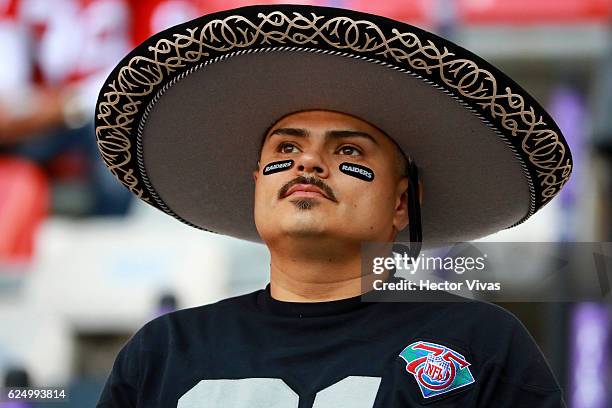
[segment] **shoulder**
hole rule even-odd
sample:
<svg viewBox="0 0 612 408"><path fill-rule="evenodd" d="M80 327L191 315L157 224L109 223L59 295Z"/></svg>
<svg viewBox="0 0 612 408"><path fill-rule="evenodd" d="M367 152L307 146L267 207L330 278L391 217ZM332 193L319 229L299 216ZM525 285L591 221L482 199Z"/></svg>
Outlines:
<svg viewBox="0 0 612 408"><path fill-rule="evenodd" d="M186 351L192 344L205 345L210 336L211 330L211 325L223 324L221 320L241 311L244 306L257 292L234 297L209 304L175 311L157 317L149 321L139 328L123 346L117 356L113 370L114 378L135 380L139 372L143 372L143 366L168 359L169 350L180 351Z"/></svg>
<svg viewBox="0 0 612 408"><path fill-rule="evenodd" d="M555 392L559 391L559 386L540 348L525 326L516 315L501 306L485 301L469 299L456 299L452 302L429 302L420 304L416 307L409 304L398 305L396 312L413 310L415 313L395 313L401 315L406 327L409 328L407 335L416 331L418 338L439 340L441 344L457 346L468 354L479 367L494 367L501 381L509 387L514 387ZM417 322L416 329L409 321Z"/></svg>
<svg viewBox="0 0 612 408"><path fill-rule="evenodd" d="M396 327L401 327L407 337L416 332L425 337L444 339L460 345L478 355L491 357L493 361L503 364L512 356L541 356L541 352L529 332L520 320L514 314L500 306L485 301L461 298L455 298L454 301L436 302L432 301L413 304L409 302L388 306L393 309L392 315L397 316Z"/></svg>
<svg viewBox="0 0 612 408"><path fill-rule="evenodd" d="M480 332L489 328L493 329L491 335L499 334L500 336L508 335L510 331L524 329L523 324L513 313L498 305L486 301L464 298L456 295L448 294L441 298L415 302L408 301L404 302L391 302L384 308L386 313L391 313L407 321L414 321L415 317L425 324L433 324L451 329L455 327L463 327L476 332Z"/></svg>
<svg viewBox="0 0 612 408"><path fill-rule="evenodd" d="M470 344L477 349L492 353L505 360L508 355L514 353L521 347L525 347L524 351L534 354L541 354L533 338L525 326L517 316L510 311L498 305L485 301L479 300L467 300L452 302L441 305L441 315L439 324L447 330L469 340Z"/></svg>
<svg viewBox="0 0 612 408"><path fill-rule="evenodd" d="M259 291L224 299L213 303L177 310L154 318L142 326L133 337L133 341L139 341L144 349L155 350L162 350L171 345L176 346L193 338L204 335L232 316L238 314L252 303L254 298Z"/></svg>
<svg viewBox="0 0 612 408"><path fill-rule="evenodd" d="M541 353L529 331L518 317L510 311L496 304L480 300L470 300L465 302L457 302L448 310L453 316L455 320L455 324L463 324L468 326L474 333L479 338L484 342L495 343L498 348L504 346L511 350L521 346L527 347L534 352Z"/></svg>
<svg viewBox="0 0 612 408"><path fill-rule="evenodd" d="M466 302L459 302L453 309L460 318L465 320L474 334L471 339L472 348L476 353L487 351L480 358L490 358L490 361L500 367L500 376L506 384L521 388L556 392L561 389L541 349L529 331L519 318L508 310L498 305L484 301L472 301Z"/></svg>
<svg viewBox="0 0 612 408"><path fill-rule="evenodd" d="M498 305L487 301L470 299L471 300L453 302L450 309L453 313L465 319L473 321L483 326L494 326L499 329L501 327L516 329L524 329L524 326L518 317L510 311Z"/></svg>

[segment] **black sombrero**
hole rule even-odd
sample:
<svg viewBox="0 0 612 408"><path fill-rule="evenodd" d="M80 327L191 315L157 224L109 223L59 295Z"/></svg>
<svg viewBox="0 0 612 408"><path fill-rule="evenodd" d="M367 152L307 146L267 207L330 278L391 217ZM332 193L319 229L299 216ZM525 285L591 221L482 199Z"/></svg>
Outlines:
<svg viewBox="0 0 612 408"><path fill-rule="evenodd" d="M343 9L296 5L249 6L207 15L166 30L148 39L125 57L113 71L100 92L96 110L96 134L101 155L111 172L139 198L185 223L198 228L261 243L255 227L253 213L254 184L251 176L264 132L271 124L288 113L309 109L327 109L358 116L386 132L418 166L425 188L422 210L423 248L432 247L443 243L472 240L522 223L549 202L568 180L572 166L570 151L560 131L546 111L522 88L489 63L470 52L442 38L410 25L378 16ZM409 241L408 227L397 236L397 241Z"/></svg>

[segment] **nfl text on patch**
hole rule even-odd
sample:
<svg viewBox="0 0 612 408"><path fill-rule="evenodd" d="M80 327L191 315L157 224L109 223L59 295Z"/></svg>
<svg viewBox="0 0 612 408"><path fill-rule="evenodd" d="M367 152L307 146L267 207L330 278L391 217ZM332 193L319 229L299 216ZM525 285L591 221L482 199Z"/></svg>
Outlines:
<svg viewBox="0 0 612 408"><path fill-rule="evenodd" d="M363 180L370 182L374 180L374 174L372 170L364 166L352 163L345 162L340 164L339 169L344 173Z"/></svg>
<svg viewBox="0 0 612 408"><path fill-rule="evenodd" d="M283 160L281 161L273 162L266 165L263 171L263 175L267 175L290 169L293 166L294 162L293 160Z"/></svg>

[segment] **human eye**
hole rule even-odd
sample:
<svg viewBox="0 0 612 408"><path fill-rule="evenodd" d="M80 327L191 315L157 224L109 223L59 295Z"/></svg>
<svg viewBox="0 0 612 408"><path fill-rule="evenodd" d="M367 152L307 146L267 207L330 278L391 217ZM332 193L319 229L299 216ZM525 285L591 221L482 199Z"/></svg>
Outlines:
<svg viewBox="0 0 612 408"><path fill-rule="evenodd" d="M277 148L277 151L281 153L292 153L296 151L292 150L290 149L296 149L297 152L297 146L292 143L287 142L283 142L279 144Z"/></svg>
<svg viewBox="0 0 612 408"><path fill-rule="evenodd" d="M350 155L354 156L362 154L361 150L353 146L349 145L343 145L337 150L343 154Z"/></svg>

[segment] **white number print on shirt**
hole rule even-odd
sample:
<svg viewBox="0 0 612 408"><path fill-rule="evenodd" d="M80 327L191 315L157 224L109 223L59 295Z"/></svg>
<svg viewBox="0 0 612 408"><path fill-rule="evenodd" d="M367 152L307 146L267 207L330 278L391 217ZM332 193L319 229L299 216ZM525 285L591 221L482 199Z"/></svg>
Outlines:
<svg viewBox="0 0 612 408"><path fill-rule="evenodd" d="M179 399L177 408L298 408L299 397L282 379L274 378L247 378L245 379L224 379L202 380ZM381 381L381 377L349 376L317 393L312 408L372 408Z"/></svg>

